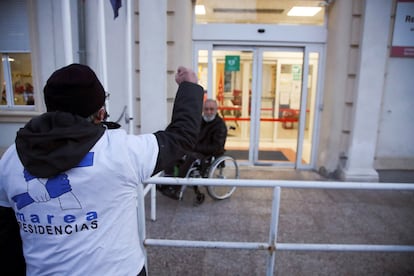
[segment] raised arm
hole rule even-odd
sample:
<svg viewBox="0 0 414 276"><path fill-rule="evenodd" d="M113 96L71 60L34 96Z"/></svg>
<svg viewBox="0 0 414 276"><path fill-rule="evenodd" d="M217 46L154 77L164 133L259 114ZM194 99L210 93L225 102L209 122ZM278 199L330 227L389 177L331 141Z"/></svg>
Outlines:
<svg viewBox="0 0 414 276"><path fill-rule="evenodd" d="M154 173L158 172L177 162L183 156L186 151L191 151L194 147L199 132L202 112L203 88L197 84L197 77L193 71L184 67L179 67L176 74L175 79L179 87L175 99L171 122L165 131L159 131L155 133L159 147L159 151L156 165Z"/></svg>

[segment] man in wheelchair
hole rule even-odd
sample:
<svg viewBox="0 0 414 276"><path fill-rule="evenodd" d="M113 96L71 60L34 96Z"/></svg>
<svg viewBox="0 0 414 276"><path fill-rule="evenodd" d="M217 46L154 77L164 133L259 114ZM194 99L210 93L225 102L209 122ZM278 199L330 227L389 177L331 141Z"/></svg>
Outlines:
<svg viewBox="0 0 414 276"><path fill-rule="evenodd" d="M223 155L225 151L224 147L227 136L227 128L225 122L218 114L218 105L215 99L208 99L204 101L202 121L197 143L193 151L186 153L178 164L165 171L165 176L185 177L190 168L195 160L200 160L200 171L202 172L206 170L210 164L213 157L217 157ZM158 188L162 194L178 201L181 188L181 186L175 185L163 185Z"/></svg>

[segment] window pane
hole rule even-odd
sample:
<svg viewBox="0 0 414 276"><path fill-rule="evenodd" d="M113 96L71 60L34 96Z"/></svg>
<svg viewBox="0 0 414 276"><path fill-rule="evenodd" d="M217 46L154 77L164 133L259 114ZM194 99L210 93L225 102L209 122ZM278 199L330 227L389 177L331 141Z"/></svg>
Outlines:
<svg viewBox="0 0 414 276"><path fill-rule="evenodd" d="M0 51L5 52L20 51L30 51L29 26L29 18L27 10L27 0L22 0L4 1L4 0L0 2Z"/></svg>
<svg viewBox="0 0 414 276"><path fill-rule="evenodd" d="M309 54L309 66L308 73L307 92L306 94L307 98L307 102L305 122L305 130L303 142L303 149L302 164L306 164L311 162L312 152L312 142L314 127L314 123L316 108L315 104L316 100L317 88L318 68L319 60L319 53L315 52Z"/></svg>
<svg viewBox="0 0 414 276"><path fill-rule="evenodd" d="M9 60L10 64L12 81L13 85L13 91L14 105L34 105L34 90L32 76L32 71L31 58L29 53L17 53L13 54L9 54Z"/></svg>
<svg viewBox="0 0 414 276"><path fill-rule="evenodd" d="M279 24L302 25L324 25L324 18L325 8L321 6L321 1L310 0L300 1L285 0L281 1L263 0L197 0L195 11L196 15L196 23L200 24L211 23L263 24ZM299 9L299 13L292 13L294 7Z"/></svg>
<svg viewBox="0 0 414 276"><path fill-rule="evenodd" d="M207 92L208 82L208 51L206 50L199 50L198 53L198 75L199 85L201 85L204 89L205 92Z"/></svg>
<svg viewBox="0 0 414 276"><path fill-rule="evenodd" d="M1 98L0 105L7 105L6 85L6 82L4 76L5 76L4 73L3 65L1 62L0 70L0 74L1 92ZM3 57L2 58L3 60Z"/></svg>

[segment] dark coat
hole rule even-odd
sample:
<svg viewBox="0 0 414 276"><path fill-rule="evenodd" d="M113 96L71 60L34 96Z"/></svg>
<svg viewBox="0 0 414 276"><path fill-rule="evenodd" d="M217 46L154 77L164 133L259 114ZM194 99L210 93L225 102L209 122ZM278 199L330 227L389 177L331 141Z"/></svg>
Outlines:
<svg viewBox="0 0 414 276"><path fill-rule="evenodd" d="M12 208L0 207L0 265L2 274L6 275L23 276L26 274L26 266L25 261L23 255L22 244L21 239L19 233L19 226L16 220L15 214Z"/></svg>
<svg viewBox="0 0 414 276"><path fill-rule="evenodd" d="M224 154L225 149L224 148L226 140L227 134L227 127L225 123L221 117L216 114L215 118L211 122L206 122L202 120L200 131L197 142L195 147L194 152L200 153L205 156L210 156L212 155L216 157Z"/></svg>

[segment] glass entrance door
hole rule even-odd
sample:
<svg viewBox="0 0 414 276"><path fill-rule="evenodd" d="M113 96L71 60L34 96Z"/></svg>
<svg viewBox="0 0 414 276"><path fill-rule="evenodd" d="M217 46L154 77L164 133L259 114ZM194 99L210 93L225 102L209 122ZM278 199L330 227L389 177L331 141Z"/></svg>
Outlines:
<svg viewBox="0 0 414 276"><path fill-rule="evenodd" d="M310 53L303 48L272 49L263 47L248 47L239 49L224 47L213 47L208 50L198 50L198 72L200 82L205 88L207 92L207 97L216 99L219 105L219 115L223 117L228 127L228 135L226 145L227 154L232 155L242 164L271 165L291 167L305 167L311 164L312 158L312 142L314 134L315 121L316 92L318 53Z"/></svg>

